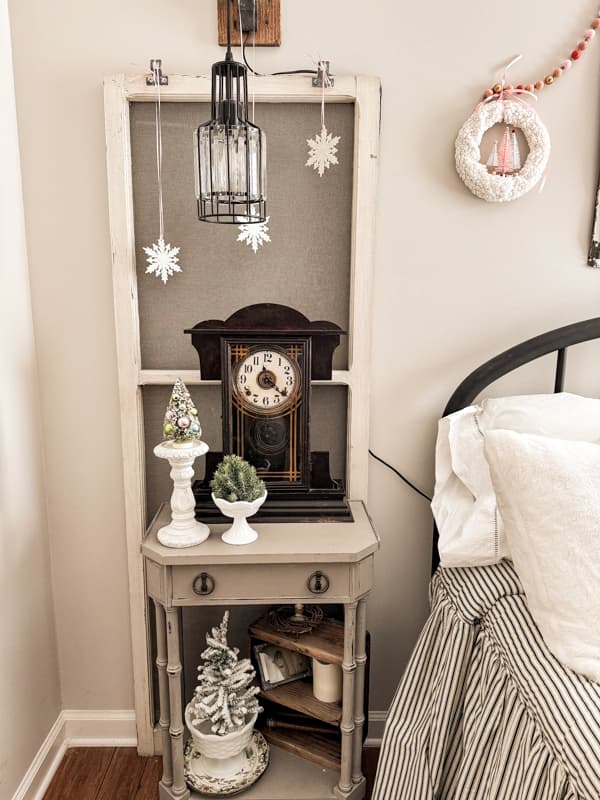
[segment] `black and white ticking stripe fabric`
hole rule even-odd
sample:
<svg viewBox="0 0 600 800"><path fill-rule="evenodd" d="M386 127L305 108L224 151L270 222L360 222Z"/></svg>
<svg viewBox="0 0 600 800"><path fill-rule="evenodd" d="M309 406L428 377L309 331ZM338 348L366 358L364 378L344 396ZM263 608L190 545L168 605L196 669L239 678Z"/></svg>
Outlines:
<svg viewBox="0 0 600 800"><path fill-rule="evenodd" d="M431 583L432 612L424 628L394 698L387 721L372 800L600 800L600 686L562 666L547 649L529 613L517 575L509 561L488 567L438 570Z"/></svg>

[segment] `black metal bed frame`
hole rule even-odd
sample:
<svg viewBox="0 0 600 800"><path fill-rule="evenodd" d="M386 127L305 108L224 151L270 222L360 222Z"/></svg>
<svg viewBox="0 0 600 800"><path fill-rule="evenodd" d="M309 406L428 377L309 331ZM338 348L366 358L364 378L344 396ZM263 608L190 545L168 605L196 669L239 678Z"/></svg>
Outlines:
<svg viewBox="0 0 600 800"><path fill-rule="evenodd" d="M565 375L567 348L578 343L600 338L600 317L565 326L534 337L507 350L491 359L473 371L456 389L449 400L443 413L446 416L472 404L476 397L493 382L516 369L528 363L553 352L557 353L554 387L554 393L563 391ZM439 564L438 541L438 529L434 525L432 557L432 575Z"/></svg>

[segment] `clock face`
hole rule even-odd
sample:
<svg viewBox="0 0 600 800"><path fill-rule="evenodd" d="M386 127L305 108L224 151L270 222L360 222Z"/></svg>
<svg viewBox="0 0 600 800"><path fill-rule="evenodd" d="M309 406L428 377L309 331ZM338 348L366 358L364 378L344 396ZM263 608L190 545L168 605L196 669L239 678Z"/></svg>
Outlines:
<svg viewBox="0 0 600 800"><path fill-rule="evenodd" d="M301 394L301 372L297 361L289 356L283 349L272 347L255 347L244 357L237 361L232 372L232 386L235 396L242 407L252 414L267 415L284 415L294 408Z"/></svg>

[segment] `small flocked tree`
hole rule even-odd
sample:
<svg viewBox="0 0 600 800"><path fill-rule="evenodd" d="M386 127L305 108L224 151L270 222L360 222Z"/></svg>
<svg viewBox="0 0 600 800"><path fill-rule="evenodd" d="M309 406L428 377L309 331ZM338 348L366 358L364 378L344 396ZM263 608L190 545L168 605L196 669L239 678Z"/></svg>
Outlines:
<svg viewBox="0 0 600 800"><path fill-rule="evenodd" d="M188 389L179 377L173 388L170 400L166 410L163 425L163 433L166 439L176 442L189 442L199 439L201 435L201 428L198 418L198 414Z"/></svg>
<svg viewBox="0 0 600 800"><path fill-rule="evenodd" d="M251 502L264 495L266 488L264 481L259 478L255 468L238 455L226 455L215 471L210 486L215 497L231 502L243 501Z"/></svg>
<svg viewBox="0 0 600 800"><path fill-rule="evenodd" d="M212 628L211 633L206 635L207 648L201 654L202 663L198 668L198 685L189 706L192 725L199 730L203 722L210 721L210 728L212 733L223 736L244 726L251 715L262 710L256 698L260 688L251 685L256 673L248 659L238 660L239 649L228 646L227 636L229 613L227 610L219 627Z"/></svg>

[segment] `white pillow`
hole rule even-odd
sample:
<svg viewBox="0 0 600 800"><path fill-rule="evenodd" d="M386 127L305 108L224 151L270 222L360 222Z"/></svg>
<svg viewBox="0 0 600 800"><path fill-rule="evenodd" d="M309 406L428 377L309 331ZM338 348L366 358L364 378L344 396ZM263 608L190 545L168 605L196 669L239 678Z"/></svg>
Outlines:
<svg viewBox="0 0 600 800"><path fill-rule="evenodd" d="M530 611L548 647L564 665L595 681L600 682L600 445L497 430L485 434L485 451L514 564L524 589Z"/></svg>
<svg viewBox="0 0 600 800"><path fill-rule="evenodd" d="M470 406L441 420L439 424L436 452L436 481L432 508L440 534L439 547L441 564L446 567L473 566L492 564L510 556L483 447L485 432L500 428L567 439L594 442L600 441L600 400L582 397L567 393L547 395L529 395L484 400L480 406Z"/></svg>
<svg viewBox="0 0 600 800"><path fill-rule="evenodd" d="M483 448L483 438L477 424L476 415L479 408L471 406L439 420L435 464L435 489L431 505L439 533L438 546L441 564L445 567L473 566L493 564L509 555L496 509L496 501Z"/></svg>

